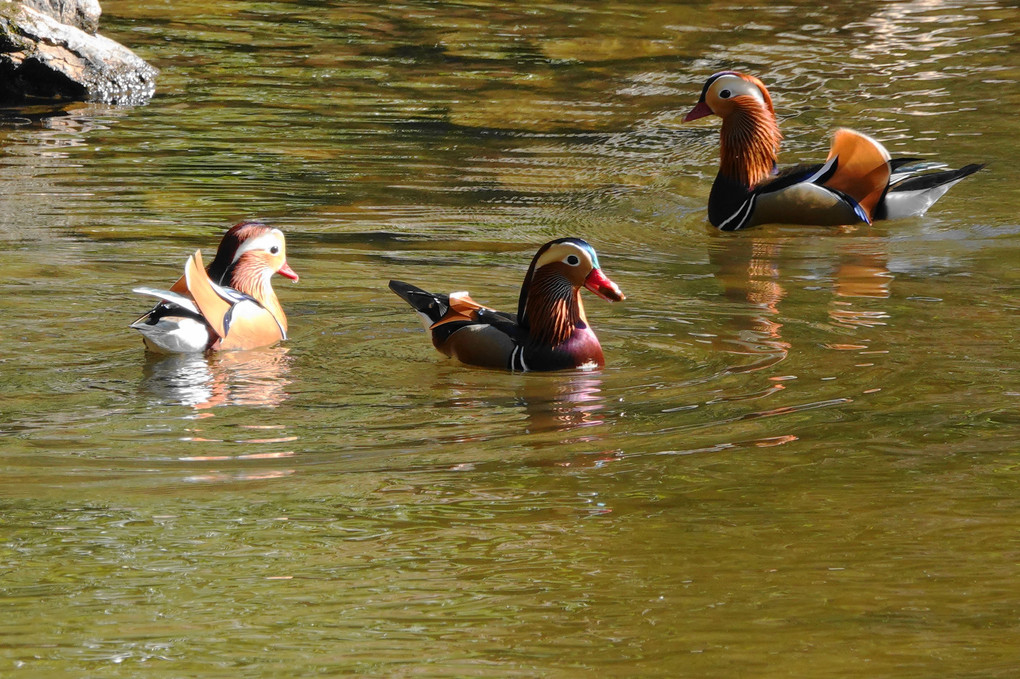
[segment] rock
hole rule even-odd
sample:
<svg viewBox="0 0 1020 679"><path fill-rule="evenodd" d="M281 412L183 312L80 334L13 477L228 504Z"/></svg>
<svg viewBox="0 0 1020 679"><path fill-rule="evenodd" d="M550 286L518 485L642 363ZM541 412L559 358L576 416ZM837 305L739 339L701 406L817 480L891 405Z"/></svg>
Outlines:
<svg viewBox="0 0 1020 679"><path fill-rule="evenodd" d="M87 33L79 28L65 24L25 4L8 0L0 0L0 103L21 103L34 100L83 100L117 104L144 104L154 93L157 70L121 44L100 35ZM72 6L73 2L33 0L37 4Z"/></svg>
<svg viewBox="0 0 1020 679"><path fill-rule="evenodd" d="M101 9L98 0L21 0L22 4L37 10L55 19L63 24L79 28L88 33L95 34L98 30Z"/></svg>

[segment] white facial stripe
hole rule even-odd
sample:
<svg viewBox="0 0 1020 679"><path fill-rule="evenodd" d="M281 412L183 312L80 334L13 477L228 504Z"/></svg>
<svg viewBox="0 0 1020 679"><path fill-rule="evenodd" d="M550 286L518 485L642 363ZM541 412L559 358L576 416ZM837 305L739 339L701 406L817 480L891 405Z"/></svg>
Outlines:
<svg viewBox="0 0 1020 679"><path fill-rule="evenodd" d="M572 267L582 265L593 266L587 253L571 244L560 244L555 246L545 253L538 263L538 267L555 262L561 262ZM574 265L567 260L571 257L576 257L578 261Z"/></svg>
<svg viewBox="0 0 1020 679"><path fill-rule="evenodd" d="M731 75L725 75L719 77L711 86L711 91L716 97L722 99L719 95L723 90L729 90L731 94L728 98L731 99L736 96L750 96L754 98L764 107L765 103L764 97L758 87L751 83L737 76Z"/></svg>
<svg viewBox="0 0 1020 679"><path fill-rule="evenodd" d="M273 230L263 235L243 242L238 249L233 258L232 262L237 262L240 257L247 252L255 250L263 250L268 252L272 246L276 245L282 248L283 244L283 233L277 229Z"/></svg>

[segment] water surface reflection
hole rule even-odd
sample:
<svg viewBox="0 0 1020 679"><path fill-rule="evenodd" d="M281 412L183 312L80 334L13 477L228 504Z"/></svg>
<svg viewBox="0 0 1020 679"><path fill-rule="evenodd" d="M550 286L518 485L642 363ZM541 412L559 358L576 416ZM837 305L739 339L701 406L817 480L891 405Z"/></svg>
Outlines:
<svg viewBox="0 0 1020 679"><path fill-rule="evenodd" d="M569 455L540 456L534 463L539 466L570 467L598 467L622 459L624 455L623 451L611 447L610 439L614 437L612 423L615 414L607 407L603 373L577 373L569 375L526 375L517 391L517 398L526 415L525 433L531 435L529 447L534 451L552 449L573 450Z"/></svg>
<svg viewBox="0 0 1020 679"><path fill-rule="evenodd" d="M787 294L781 279L781 267L782 240L748 238L719 240L719 247L710 248L710 260L715 277L722 287L724 297L734 302L734 313L724 320L723 332L713 338L713 347L723 352L752 357L751 363L728 367L728 372L751 372L765 369L785 359L791 346L781 336L782 325L778 320L780 302Z"/></svg>
<svg viewBox="0 0 1020 679"><path fill-rule="evenodd" d="M887 241L877 237L855 238L851 241L835 240L835 252L816 257L820 262L809 262L802 251L802 243L788 238L766 235L735 239L720 239L712 244L709 255L713 271L733 312L724 321L724 331L711 338L713 347L727 353L752 357L751 362L728 367L727 372L753 372L768 368L784 360L792 349L791 343L783 336L781 305L791 294L791 285L807 280L806 288L822 288L813 281L831 281L831 300L827 311L830 321L838 326L870 328L884 325L888 315L886 310L854 306L854 299L887 299L890 295L890 286L893 276L888 267ZM790 243L798 244L789 253L783 249Z"/></svg>
<svg viewBox="0 0 1020 679"><path fill-rule="evenodd" d="M1015 292L1017 168L1000 159L1015 128L1017 11L997 0L766 4L715 3L511 3L103 2L105 28L163 68L160 96L122 116L96 109L44 121L24 110L0 123L0 231L9 252L0 292L4 345L0 423L0 541L4 562L0 662L36 676L190 676L218 667L244 667L244 675L720 677L743 673L788 676L932 676L1013 676L1017 665L1015 591L1016 479ZM773 227L722 237L703 229L704 203L718 164L718 130L666 127L667 114L695 98L708 72L739 67L772 82L785 129L785 162L817 161L829 129L848 124L881 138L895 155L994 161L979 180L960 186L925 220L839 232ZM507 375L447 365L416 335L384 284L397 273L418 281L436 274L515 297L523 246L570 233L595 242L633 300L595 314L610 368L596 375ZM176 279L185 247L205 247L223 224L254 215L286 225L308 282L287 295L295 326L286 350L187 358L145 358L138 339L109 320L138 314L130 290L162 267Z"/></svg>
<svg viewBox="0 0 1020 679"><path fill-rule="evenodd" d="M888 267L889 256L886 250L887 244L876 238L860 239L851 246L840 249L838 265L834 282L834 296L829 309L829 315L832 322L847 327L872 327L884 325L888 315L886 311L863 308L854 305L852 299L888 299L893 275Z"/></svg>
<svg viewBox="0 0 1020 679"><path fill-rule="evenodd" d="M605 398L602 392L602 379L600 375L574 374L567 379L541 379L546 376L535 376L539 379L525 379L518 393L520 401L527 415L527 432L543 432L550 431L565 432L580 428L593 427L604 423Z"/></svg>
<svg viewBox="0 0 1020 679"><path fill-rule="evenodd" d="M165 356L147 353L144 367L142 386L145 391L165 402L176 405L183 405L202 410L222 405L240 405L260 407L277 407L288 398L287 386L292 382L288 377L293 360L288 356L289 348L279 346L244 352L220 352L216 354L186 354Z"/></svg>

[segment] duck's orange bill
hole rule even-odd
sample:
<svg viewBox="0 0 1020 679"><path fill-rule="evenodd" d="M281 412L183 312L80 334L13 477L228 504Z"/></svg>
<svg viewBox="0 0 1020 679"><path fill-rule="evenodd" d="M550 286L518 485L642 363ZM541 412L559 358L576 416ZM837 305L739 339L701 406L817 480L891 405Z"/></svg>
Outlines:
<svg viewBox="0 0 1020 679"><path fill-rule="evenodd" d="M286 262L284 263L277 273L292 280L296 282L299 280L299 276L292 270Z"/></svg>
<svg viewBox="0 0 1020 679"><path fill-rule="evenodd" d="M713 112L706 102L701 101L684 117L683 122L690 122L713 114Z"/></svg>
<svg viewBox="0 0 1020 679"><path fill-rule="evenodd" d="M626 298L619 287L602 273L601 269L595 268L587 276L583 286L600 297L608 301L621 301Z"/></svg>

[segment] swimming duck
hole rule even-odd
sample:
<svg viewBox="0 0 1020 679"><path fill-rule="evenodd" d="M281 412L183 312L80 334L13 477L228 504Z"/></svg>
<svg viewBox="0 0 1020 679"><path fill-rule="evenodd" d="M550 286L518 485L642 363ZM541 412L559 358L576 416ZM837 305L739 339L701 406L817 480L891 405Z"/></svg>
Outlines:
<svg viewBox="0 0 1020 679"><path fill-rule="evenodd" d="M937 163L916 164L917 158L892 159L881 143L859 132L843 128L836 131L825 164L799 166L777 172L776 162L781 136L769 91L759 79L733 70L713 74L705 83L698 104L684 117L684 123L714 114L722 117L720 168L710 193L708 209L709 221L720 230L733 231L765 223L789 223L823 225L844 225L921 215L958 181L985 166L972 163L960 169L916 174L920 171L945 166Z"/></svg>
<svg viewBox="0 0 1020 679"><path fill-rule="evenodd" d="M254 221L245 221L229 229L222 239L213 262L205 268L200 250L189 257L182 277L167 291L146 287L135 288L134 292L159 298L161 302L129 326L140 331L147 348L155 352L180 353L219 350L250 349L269 345L286 338L287 319L271 285L271 277L276 272L297 282L299 276L287 265L284 234L279 230Z"/></svg>
<svg viewBox="0 0 1020 679"><path fill-rule="evenodd" d="M595 250L586 241L576 238L563 238L544 244L534 256L522 285L517 314L492 310L473 301L465 291L447 295L430 293L407 283L391 280L388 286L418 312L437 350L466 364L521 372L572 369L589 370L604 367L604 357L599 341L587 321L580 293L582 286L608 301L622 301L625 297L619 287L602 273Z"/></svg>

